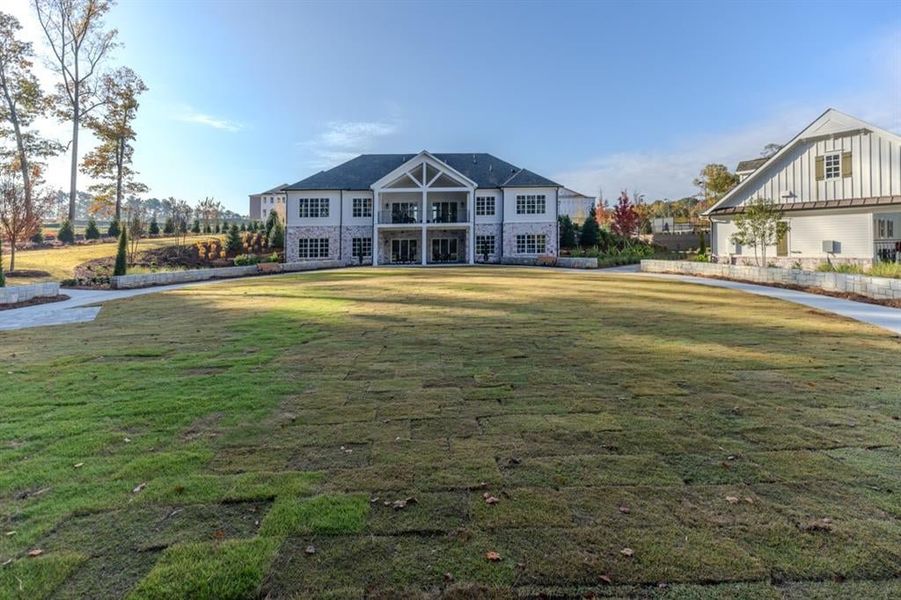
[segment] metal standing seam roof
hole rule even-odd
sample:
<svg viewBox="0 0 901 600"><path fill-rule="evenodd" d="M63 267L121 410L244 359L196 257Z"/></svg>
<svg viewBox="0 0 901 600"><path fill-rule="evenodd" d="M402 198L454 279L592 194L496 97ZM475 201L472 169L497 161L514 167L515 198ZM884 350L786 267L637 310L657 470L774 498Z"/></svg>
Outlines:
<svg viewBox="0 0 901 600"><path fill-rule="evenodd" d="M373 183L419 154L363 154L331 169L320 172L290 185L285 186L285 190L368 190ZM527 170L519 168L490 154L484 153L433 153L434 157L475 182L479 188L522 187L534 187L538 186L561 187L558 183Z"/></svg>
<svg viewBox="0 0 901 600"><path fill-rule="evenodd" d="M778 204L779 209L783 211L794 211L828 209L846 208L869 207L892 205L901 205L901 196L886 196L838 200L818 201L784 203ZM717 215L737 214L744 211L743 207L739 206L732 206L714 210L710 214Z"/></svg>

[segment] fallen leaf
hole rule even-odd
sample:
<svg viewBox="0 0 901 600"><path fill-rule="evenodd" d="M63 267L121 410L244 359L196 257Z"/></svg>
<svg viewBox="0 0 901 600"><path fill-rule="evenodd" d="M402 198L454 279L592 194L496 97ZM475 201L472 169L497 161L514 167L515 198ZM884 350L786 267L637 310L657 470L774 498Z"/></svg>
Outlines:
<svg viewBox="0 0 901 600"><path fill-rule="evenodd" d="M219 540L221 540L225 538L225 532L221 530L216 530L213 534L214 539Z"/></svg>
<svg viewBox="0 0 901 600"><path fill-rule="evenodd" d="M612 584L612 578L608 575L599 575L599 580L607 584Z"/></svg>
<svg viewBox="0 0 901 600"><path fill-rule="evenodd" d="M444 581L447 583L451 583L455 580L454 579L453 575L449 572L445 572L443 578L444 576Z"/></svg>
<svg viewBox="0 0 901 600"><path fill-rule="evenodd" d="M622 505L618 507L619 511L624 514L629 514L630 512L630 507L629 507L625 505Z"/></svg>
<svg viewBox="0 0 901 600"><path fill-rule="evenodd" d="M77 469L82 467L84 464L82 461L81 463L77 463L72 466Z"/></svg>
<svg viewBox="0 0 901 600"><path fill-rule="evenodd" d="M501 560L501 556L498 552L494 551L488 551L486 554L486 558L487 560L492 562L496 562Z"/></svg>
<svg viewBox="0 0 901 600"><path fill-rule="evenodd" d="M0 566L6 566L12 563L13 561L13 559L11 558L9 559L8 559L4 562Z"/></svg>
<svg viewBox="0 0 901 600"><path fill-rule="evenodd" d="M739 502L739 498L734 496L726 496L725 498L727 502L731 504L735 504Z"/></svg>
<svg viewBox="0 0 901 600"><path fill-rule="evenodd" d="M16 534L16 531L14 530L10 530L5 533L6 536L12 536Z"/></svg>
<svg viewBox="0 0 901 600"><path fill-rule="evenodd" d="M43 554L43 550L38 548L29 551L28 554L29 557L35 557L39 556Z"/></svg>
<svg viewBox="0 0 901 600"><path fill-rule="evenodd" d="M305 549L305 553L309 555L315 554L317 550L316 551L316 547L313 545L308 545Z"/></svg>
<svg viewBox="0 0 901 600"><path fill-rule="evenodd" d="M496 497L486 493L483 496L486 503L486 504L491 505L497 504L500 500Z"/></svg>
<svg viewBox="0 0 901 600"><path fill-rule="evenodd" d="M125 443L130 443L131 441L131 439L127 437L125 437L124 440Z"/></svg>
<svg viewBox="0 0 901 600"><path fill-rule="evenodd" d="M752 497L747 496L743 499L748 503L753 505L754 501Z"/></svg>
<svg viewBox="0 0 901 600"><path fill-rule="evenodd" d="M144 483L141 483L133 489L133 493L138 493L142 491L146 486L148 484Z"/></svg>
<svg viewBox="0 0 901 600"><path fill-rule="evenodd" d="M630 548L626 547L621 550L620 551L621 554L627 557L632 557L634 554L634 550Z"/></svg>

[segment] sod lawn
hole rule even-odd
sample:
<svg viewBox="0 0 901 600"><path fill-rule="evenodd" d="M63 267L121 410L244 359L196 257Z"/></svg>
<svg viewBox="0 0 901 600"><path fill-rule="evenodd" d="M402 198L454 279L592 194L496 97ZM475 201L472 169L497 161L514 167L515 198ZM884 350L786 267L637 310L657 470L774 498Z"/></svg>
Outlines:
<svg viewBox="0 0 901 600"><path fill-rule="evenodd" d="M767 298L666 280L542 269L541 268L358 269L231 281L106 303L96 322L0 334L0 598L523 598L649 597L658 598L898 598L901 594L901 338L866 325Z"/></svg>

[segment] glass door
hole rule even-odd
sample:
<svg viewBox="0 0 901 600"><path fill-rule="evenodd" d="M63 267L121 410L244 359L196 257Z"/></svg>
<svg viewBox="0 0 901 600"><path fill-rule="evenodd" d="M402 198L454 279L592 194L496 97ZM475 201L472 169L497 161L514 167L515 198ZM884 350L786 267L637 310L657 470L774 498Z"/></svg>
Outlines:
<svg viewBox="0 0 901 600"><path fill-rule="evenodd" d="M436 202L432 204L432 223L453 223L457 222L458 214L458 202Z"/></svg>
<svg viewBox="0 0 901 600"><path fill-rule="evenodd" d="M392 242L392 263L412 263L417 262L421 259L418 256L418 244L416 239L394 239Z"/></svg>
<svg viewBox="0 0 901 600"><path fill-rule="evenodd" d="M432 262L456 262L458 259L458 240L455 238L439 238L432 240L432 246L431 250L432 256Z"/></svg>

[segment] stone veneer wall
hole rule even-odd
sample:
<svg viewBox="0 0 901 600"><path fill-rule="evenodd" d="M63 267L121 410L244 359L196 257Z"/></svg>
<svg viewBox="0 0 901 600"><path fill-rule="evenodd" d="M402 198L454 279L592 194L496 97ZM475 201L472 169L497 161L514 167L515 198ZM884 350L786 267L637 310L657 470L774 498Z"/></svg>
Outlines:
<svg viewBox="0 0 901 600"><path fill-rule="evenodd" d="M285 244L285 258L286 262L295 262L299 260L298 251L298 241L303 238L329 238L329 255L327 260L338 260L340 251L340 226L291 226L286 229Z"/></svg>
<svg viewBox="0 0 901 600"><path fill-rule="evenodd" d="M256 265L150 273L111 277L111 288L116 289L131 289L173 284L197 282L214 279L221 279L242 277L260 274L272 274L334 268L345 266L341 261L336 260L306 261L282 263L260 263Z"/></svg>
<svg viewBox="0 0 901 600"><path fill-rule="evenodd" d="M29 285L4 287L0 288L0 305L7 304L12 304L29 301L35 298L46 297L55 297L59 295L59 282L48 282Z"/></svg>
<svg viewBox="0 0 901 600"><path fill-rule="evenodd" d="M789 269L795 268L799 265L802 270L815 271L819 265L828 261L824 258L812 257L805 258L801 257L776 257L768 255L766 261L768 266ZM731 260L731 263L737 266L757 267L756 262L753 256L742 256L733 255L729 256L722 256L718 259L728 264ZM867 268L873 266L874 260L865 258L845 258L836 256L829 259L833 264L849 264Z"/></svg>
<svg viewBox="0 0 901 600"><path fill-rule="evenodd" d="M356 265L360 264L358 258L353 255L353 238L372 238L373 234L373 226L343 226L341 230L342 245L341 246L341 261L349 265ZM372 265L372 256L364 257L362 265Z"/></svg>
<svg viewBox="0 0 901 600"><path fill-rule="evenodd" d="M383 265L391 264L391 240L396 239L417 239L417 262L408 264L420 264L420 260L422 249L422 238L420 229L410 230L392 230L381 230L379 235L378 264Z"/></svg>
<svg viewBox="0 0 901 600"><path fill-rule="evenodd" d="M556 222L546 222L544 223L507 223L503 224L503 258L509 258L520 256L531 256L529 255L518 255L516 252L516 235L533 233L536 234L545 234L547 241L545 255L557 256Z"/></svg>
<svg viewBox="0 0 901 600"><path fill-rule="evenodd" d="M488 255L488 263L496 263L500 262L504 246L504 237L503 226L500 222L493 224L475 224L475 235L495 235L495 252ZM476 254L475 259L476 262L484 262L481 255ZM478 245L475 249L478 250Z"/></svg>
<svg viewBox="0 0 901 600"><path fill-rule="evenodd" d="M901 279L884 278L861 275L779 268L733 265L725 263L705 263L685 261L641 260L641 268L642 272L670 273L724 278L766 284L779 284L818 288L829 291L852 293L875 299L901 299Z"/></svg>

